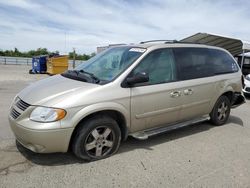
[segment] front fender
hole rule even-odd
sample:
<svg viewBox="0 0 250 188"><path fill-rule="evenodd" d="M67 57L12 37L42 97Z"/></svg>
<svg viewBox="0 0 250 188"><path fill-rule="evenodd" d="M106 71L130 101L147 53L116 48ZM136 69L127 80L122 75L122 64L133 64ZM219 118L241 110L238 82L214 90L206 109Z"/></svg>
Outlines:
<svg viewBox="0 0 250 188"><path fill-rule="evenodd" d="M129 129L130 125L130 118L129 111L121 104L113 102L102 102L104 103L100 103L94 104L84 107L76 112L71 118L71 127L76 127L77 124L83 119L89 115L94 113L106 110L113 110L121 113L124 117L126 122L126 125Z"/></svg>

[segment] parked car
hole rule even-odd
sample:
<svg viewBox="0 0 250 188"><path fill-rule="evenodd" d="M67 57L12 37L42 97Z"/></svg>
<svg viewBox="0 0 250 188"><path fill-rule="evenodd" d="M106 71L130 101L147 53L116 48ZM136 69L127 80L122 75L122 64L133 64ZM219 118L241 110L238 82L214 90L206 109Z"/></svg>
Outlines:
<svg viewBox="0 0 250 188"><path fill-rule="evenodd" d="M243 90L242 90L244 94L246 97L250 97L250 74L249 74L245 76L244 79Z"/></svg>
<svg viewBox="0 0 250 188"><path fill-rule="evenodd" d="M67 152L70 147L77 157L87 160L96 160L105 158L113 154L118 150L121 141L125 141L129 135L139 139L144 139L180 127L208 120L214 125L222 125L226 123L230 114L230 109L241 105L245 100L241 93L242 88L241 77L241 72L234 58L226 51L220 48L195 44L188 44L176 42L167 42L162 44L149 42L140 44L115 47L105 50L73 70L69 70L60 75L53 76L39 81L27 87L16 96L10 109L9 122L18 142L28 149L38 153Z"/></svg>

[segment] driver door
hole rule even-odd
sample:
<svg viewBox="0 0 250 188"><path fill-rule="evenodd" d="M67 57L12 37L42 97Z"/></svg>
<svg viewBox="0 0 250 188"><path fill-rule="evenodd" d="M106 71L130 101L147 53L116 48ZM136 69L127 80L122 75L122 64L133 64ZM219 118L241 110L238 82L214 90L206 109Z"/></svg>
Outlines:
<svg viewBox="0 0 250 188"><path fill-rule="evenodd" d="M131 89L131 129L133 132L169 124L179 121L179 115L181 107L180 93L179 92L178 85L176 81L176 73L175 64L172 51L171 49L160 49L152 52L145 57L133 71L131 75L134 75L139 72L148 74L149 78L148 82L141 84L135 84Z"/></svg>

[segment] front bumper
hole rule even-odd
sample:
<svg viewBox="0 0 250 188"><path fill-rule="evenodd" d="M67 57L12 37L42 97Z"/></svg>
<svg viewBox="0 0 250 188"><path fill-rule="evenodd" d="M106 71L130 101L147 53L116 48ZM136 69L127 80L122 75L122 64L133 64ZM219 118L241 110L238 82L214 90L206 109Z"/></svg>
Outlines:
<svg viewBox="0 0 250 188"><path fill-rule="evenodd" d="M34 151L32 152L41 153L46 153L63 152L67 152L73 130L73 128L68 128L62 129L64 128L55 129L43 130L39 130L27 128L19 124L11 117L9 117L9 121L12 131L13 131L18 142L28 149Z"/></svg>

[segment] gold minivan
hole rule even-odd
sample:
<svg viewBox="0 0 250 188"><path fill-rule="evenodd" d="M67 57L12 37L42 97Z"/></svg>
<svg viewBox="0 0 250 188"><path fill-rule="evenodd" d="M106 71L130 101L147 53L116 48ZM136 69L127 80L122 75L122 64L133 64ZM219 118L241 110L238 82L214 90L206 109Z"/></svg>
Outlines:
<svg viewBox="0 0 250 188"><path fill-rule="evenodd" d="M146 139L151 136L184 126L208 120L215 125L222 125L226 123L230 114L230 109L244 103L245 99L241 94L242 87L240 70L234 59L227 51L220 48L203 45L182 43L175 41L162 43L146 42L136 45L128 45L113 47L102 52L73 70L69 70L61 74L44 79L32 84L20 92L14 99L9 116L9 122L18 142L28 149L38 153L67 152L70 147L77 157L87 160L96 160L105 158L113 154L118 150L120 143L130 136L140 139Z"/></svg>

